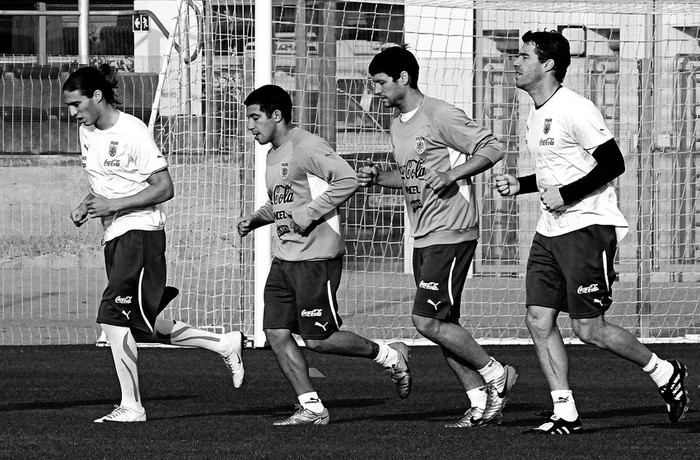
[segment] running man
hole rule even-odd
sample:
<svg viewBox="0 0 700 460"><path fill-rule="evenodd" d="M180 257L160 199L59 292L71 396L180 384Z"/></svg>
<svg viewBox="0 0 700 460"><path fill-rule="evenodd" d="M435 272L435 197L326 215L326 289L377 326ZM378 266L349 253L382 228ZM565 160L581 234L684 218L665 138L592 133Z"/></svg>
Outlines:
<svg viewBox="0 0 700 460"><path fill-rule="evenodd" d="M541 211L529 257L526 275L526 323L531 334L540 363L551 391L554 413L549 421L526 432L540 434L570 434L582 431L582 425L568 380L568 357L557 323L559 312L568 312L574 333L584 342L607 350L641 367L655 381L666 404L671 422L677 423L688 409L689 399L684 383L687 372L685 365L675 360L661 360L628 331L605 321L605 314L612 304L612 285L616 277L613 265L618 243L628 231L628 224L618 207L613 181L625 171L624 159L600 112L591 101L562 86L570 61L570 47L565 37L557 32L530 32L524 34L519 56L514 63L516 87L529 93L534 103L527 121L527 147L535 162L535 174L517 178L509 174L495 176L495 186L502 196L539 192Z"/></svg>
<svg viewBox="0 0 700 460"><path fill-rule="evenodd" d="M104 229L104 252L108 282L99 307L97 320L109 341L121 390L121 402L111 413L99 418L94 422L146 422L146 415L139 389L137 341L190 346L207 349L221 355L232 374L234 387L240 387L245 376L241 353L244 337L238 331L218 334L198 329L179 321L158 318L159 313L179 294L177 289L166 285L165 236L165 216L161 204L174 196L174 190L167 163L142 121L117 109L118 101L115 92L117 81L109 66L104 64L100 69L85 66L72 73L63 85L63 97L71 115L78 120L83 165L88 177L91 191L69 216L78 228L91 218L100 218Z"/></svg>
<svg viewBox="0 0 700 460"><path fill-rule="evenodd" d="M298 399L297 411L289 418L274 422L274 425L329 424L329 414L311 383L307 361L292 334L300 334L307 348L316 352L348 356L370 358L387 369L401 399L409 396L412 381L408 363L408 347L399 341L390 344L376 343L349 331L341 331L342 320L338 314L336 293L340 283L345 243L338 207L353 195L358 187L356 174L346 161L337 154L325 140L292 124L292 102L288 93L277 85L265 85L253 91L245 100L248 129L260 145L272 144L267 156L266 181L269 201L254 213L244 217L237 224L239 234L243 237L263 225L274 224L277 237L274 249L274 256L265 288L263 328L283 373L293 387Z"/></svg>
<svg viewBox="0 0 700 460"><path fill-rule="evenodd" d="M472 177L493 167L504 156L501 147L492 133L474 122L461 110L443 101L425 96L418 88L419 65L413 54L403 46L388 48L376 55L368 66L375 92L385 106L398 109L391 125L391 137L397 169L382 171L369 161L357 171L360 185L366 187L374 185L403 190L409 217L411 234L414 239L413 268L417 291L412 310L412 321L419 333L439 345L447 363L463 386L470 401L470 406L463 418L446 426L456 428L465 428L500 424L510 390L517 380L517 374L511 366L504 366L489 355L459 323L461 294L476 248L479 235L479 217Z"/></svg>

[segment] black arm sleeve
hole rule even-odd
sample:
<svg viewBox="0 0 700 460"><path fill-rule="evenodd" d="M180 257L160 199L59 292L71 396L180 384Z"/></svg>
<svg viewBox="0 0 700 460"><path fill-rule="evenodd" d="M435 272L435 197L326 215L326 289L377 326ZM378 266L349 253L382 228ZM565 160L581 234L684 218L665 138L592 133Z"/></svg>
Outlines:
<svg viewBox="0 0 700 460"><path fill-rule="evenodd" d="M517 179L520 185L520 191L516 194L532 193L538 191L537 183L535 174L531 174L531 175L519 177Z"/></svg>
<svg viewBox="0 0 700 460"><path fill-rule="evenodd" d="M625 171L624 158L615 140L611 139L597 147L592 154L597 164L588 174L572 183L564 186L560 188L560 194L565 204L569 204L573 202L581 199L618 177Z"/></svg>

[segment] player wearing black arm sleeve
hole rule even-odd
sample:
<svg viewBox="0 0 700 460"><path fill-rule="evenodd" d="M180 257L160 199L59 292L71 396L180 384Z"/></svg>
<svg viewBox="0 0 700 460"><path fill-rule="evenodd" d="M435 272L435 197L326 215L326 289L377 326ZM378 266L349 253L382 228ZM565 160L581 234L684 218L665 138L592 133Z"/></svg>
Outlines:
<svg viewBox="0 0 700 460"><path fill-rule="evenodd" d="M628 331L606 321L605 314L612 304L612 285L616 277L613 267L617 244L627 233L628 225L617 205L617 194L611 182L625 171L624 159L600 112L591 101L562 86L570 60L569 43L563 36L554 32L526 32L518 58L514 62L516 86L528 92L535 102L527 121L527 145L535 164L535 174L516 178L508 174L495 176L495 186L502 197L539 191L541 203L541 211L527 264L526 279L526 321L543 371L550 387L555 413L548 422L525 432L545 434L569 434L583 429L568 381L568 362L565 347L557 325L558 314L563 311L569 314L573 331L583 342L605 349L643 368L657 385L666 404L671 422L678 422L688 409L689 399L684 383L687 372L685 364L672 360L661 360Z"/></svg>
<svg viewBox="0 0 700 460"><path fill-rule="evenodd" d="M592 154L597 163L589 173L577 180L560 188L560 193L562 197L564 204L570 204L588 195L598 189L606 185L611 181L623 174L625 170L624 159L617 144L613 138L596 148ZM537 191L536 175L532 174L527 176L518 177L519 187L518 194L532 193Z"/></svg>

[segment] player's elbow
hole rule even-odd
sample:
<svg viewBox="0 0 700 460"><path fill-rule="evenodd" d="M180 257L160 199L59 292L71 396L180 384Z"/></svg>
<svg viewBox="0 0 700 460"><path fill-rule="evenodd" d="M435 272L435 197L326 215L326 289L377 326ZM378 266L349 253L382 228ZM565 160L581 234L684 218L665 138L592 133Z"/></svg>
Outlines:
<svg viewBox="0 0 700 460"><path fill-rule="evenodd" d="M161 202L163 202L168 201L174 197L174 187L171 181L170 183L166 183L162 185L160 192L158 194L160 203Z"/></svg>
<svg viewBox="0 0 700 460"><path fill-rule="evenodd" d="M489 163L488 168L492 167L504 158L504 152L499 143L495 141L492 141L485 145L474 153L488 160Z"/></svg>
<svg viewBox="0 0 700 460"><path fill-rule="evenodd" d="M626 170L624 160L621 156L620 159L618 167L618 176L623 174Z"/></svg>

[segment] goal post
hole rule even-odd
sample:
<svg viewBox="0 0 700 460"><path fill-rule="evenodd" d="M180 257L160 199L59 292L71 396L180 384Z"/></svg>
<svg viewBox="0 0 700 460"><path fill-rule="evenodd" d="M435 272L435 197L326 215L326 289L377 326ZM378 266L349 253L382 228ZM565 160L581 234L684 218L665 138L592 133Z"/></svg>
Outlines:
<svg viewBox="0 0 700 460"><path fill-rule="evenodd" d="M267 341L263 330L264 296L264 287L271 261L271 234L270 225L254 230L254 252L255 256L254 283L254 311L253 346L262 347ZM254 74L255 88L272 83L272 39L273 35L272 18L272 0L256 0L255 27L255 65ZM254 148L255 158L254 208L258 209L266 203L268 198L265 179L266 157L269 146L262 146L256 143Z"/></svg>

